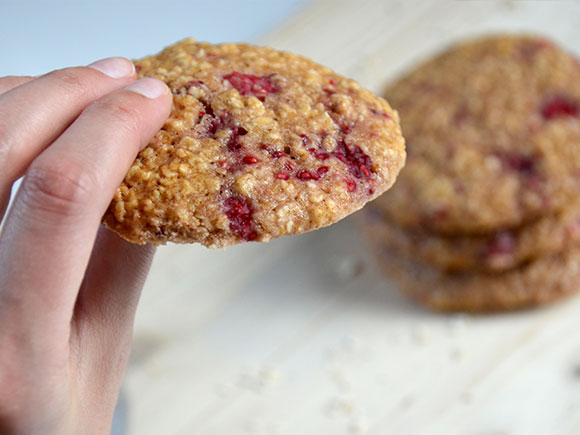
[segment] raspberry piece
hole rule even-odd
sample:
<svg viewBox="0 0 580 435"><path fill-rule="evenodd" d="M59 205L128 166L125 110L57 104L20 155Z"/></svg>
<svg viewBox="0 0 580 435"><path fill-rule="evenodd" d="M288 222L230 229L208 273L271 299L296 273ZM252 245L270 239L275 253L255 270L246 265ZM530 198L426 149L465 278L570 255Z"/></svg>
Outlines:
<svg viewBox="0 0 580 435"><path fill-rule="evenodd" d="M446 206L441 205L434 210L433 211L431 215L431 218L435 220L443 220L447 218L449 214L449 211Z"/></svg>
<svg viewBox="0 0 580 435"><path fill-rule="evenodd" d="M575 101L563 96L553 96L547 100L543 103L541 109L541 113L544 119L549 120L556 118L571 116L577 116L580 110L579 104Z"/></svg>
<svg viewBox="0 0 580 435"><path fill-rule="evenodd" d="M267 145L261 145L260 148L261 149L265 151L273 157L273 158L278 159L286 156L287 155L286 153L282 151L278 151Z"/></svg>
<svg viewBox="0 0 580 435"><path fill-rule="evenodd" d="M290 178L290 174L286 172L281 171L274 175L276 179L287 180Z"/></svg>
<svg viewBox="0 0 580 435"><path fill-rule="evenodd" d="M249 165L253 164L258 163L259 160L255 157L250 155L243 156L242 163Z"/></svg>
<svg viewBox="0 0 580 435"><path fill-rule="evenodd" d="M241 95L245 96L252 95L258 97L264 97L269 94L278 92L279 90L276 85L272 82L270 77L261 77L253 75L239 73L241 72L234 71L234 72L223 77L223 79L228 81Z"/></svg>
<svg viewBox="0 0 580 435"><path fill-rule="evenodd" d="M330 158L330 154L324 150L320 151L320 145L318 145L318 149L314 147L307 147L311 142L309 138L305 135L300 135L303 144L308 152L314 157L319 160L325 160ZM322 142L326 136L324 132L321 136L320 142Z"/></svg>
<svg viewBox="0 0 580 435"><path fill-rule="evenodd" d="M484 254L486 262L492 267L499 268L508 267L512 261L511 257L510 257L516 246L516 242L514 237L509 231L502 231L495 234L493 239L487 244Z"/></svg>
<svg viewBox="0 0 580 435"><path fill-rule="evenodd" d="M242 127L232 128L231 134L228 141L228 149L232 152L236 152L242 149L243 147L239 139L240 136L243 136L247 134L247 130Z"/></svg>
<svg viewBox="0 0 580 435"><path fill-rule="evenodd" d="M375 116L379 116L384 118L387 119L391 119L390 115L389 115L385 112L379 110L373 107L371 107L370 110Z"/></svg>
<svg viewBox="0 0 580 435"><path fill-rule="evenodd" d="M337 148L333 153L333 155L348 166L352 175L359 179L370 178L372 174L371 170L373 162L369 156L365 154L359 146L355 145L348 145L343 141L339 141Z"/></svg>
<svg viewBox="0 0 580 435"><path fill-rule="evenodd" d="M357 189L357 185L355 180L351 179L345 179L344 181L347 187L347 191L351 193L356 191Z"/></svg>
<svg viewBox="0 0 580 435"><path fill-rule="evenodd" d="M317 174L320 176L322 176L328 172L329 168L326 166L321 166L317 168Z"/></svg>
<svg viewBox="0 0 580 435"><path fill-rule="evenodd" d="M531 61L537 55L539 51L546 49L553 48L553 44L546 40L538 38L533 40L527 40L522 42L519 47L519 52L523 59L527 61Z"/></svg>
<svg viewBox="0 0 580 435"><path fill-rule="evenodd" d="M511 170L513 170L527 174L531 175L536 172L536 159L533 157L510 153L496 153L504 165L504 166Z"/></svg>
<svg viewBox="0 0 580 435"><path fill-rule="evenodd" d="M228 198L224 202L225 213L230 222L230 229L233 231L245 241L252 241L258 237L253 225L253 210L247 199L240 196L233 196Z"/></svg>
<svg viewBox="0 0 580 435"><path fill-rule="evenodd" d="M302 181L317 180L319 180L320 176L307 170L300 170L296 175L297 178Z"/></svg>
<svg viewBox="0 0 580 435"><path fill-rule="evenodd" d="M188 90L192 87L198 87L200 88L205 87L204 83L198 80L190 80L192 81L188 81L184 86L185 89Z"/></svg>

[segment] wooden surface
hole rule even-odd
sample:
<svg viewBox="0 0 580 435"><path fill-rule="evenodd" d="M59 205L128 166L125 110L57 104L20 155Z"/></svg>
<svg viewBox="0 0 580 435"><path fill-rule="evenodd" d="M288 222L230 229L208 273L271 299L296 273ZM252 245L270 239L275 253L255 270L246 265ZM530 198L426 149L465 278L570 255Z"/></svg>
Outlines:
<svg viewBox="0 0 580 435"><path fill-rule="evenodd" d="M238 435L333 434L472 434L476 435L539 434L580 434L580 296L540 310L493 316L441 315L424 311L402 298L380 274L368 255L351 218L333 227L305 235L281 239L267 244L250 244L216 252L196 246L171 246L160 248L137 315L134 350L124 385L130 413L130 435L169 434ZM404 1L344 1L322 0L309 5L276 32L262 37L262 43L308 55L378 92L388 80L452 40L487 31L525 30L546 33L571 49L580 52L580 2Z"/></svg>

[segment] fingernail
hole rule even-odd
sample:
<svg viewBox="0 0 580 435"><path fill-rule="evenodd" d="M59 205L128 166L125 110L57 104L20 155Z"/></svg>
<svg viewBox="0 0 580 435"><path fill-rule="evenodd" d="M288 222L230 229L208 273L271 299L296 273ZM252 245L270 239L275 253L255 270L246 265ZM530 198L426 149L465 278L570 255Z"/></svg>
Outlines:
<svg viewBox="0 0 580 435"><path fill-rule="evenodd" d="M159 97L169 92L168 87L161 81L157 79L149 78L143 78L129 85L126 89L143 95L148 98L154 99Z"/></svg>
<svg viewBox="0 0 580 435"><path fill-rule="evenodd" d="M101 72L113 78L120 78L130 76L135 72L135 68L132 62L125 58L119 57L112 57L97 61L89 65L88 66Z"/></svg>

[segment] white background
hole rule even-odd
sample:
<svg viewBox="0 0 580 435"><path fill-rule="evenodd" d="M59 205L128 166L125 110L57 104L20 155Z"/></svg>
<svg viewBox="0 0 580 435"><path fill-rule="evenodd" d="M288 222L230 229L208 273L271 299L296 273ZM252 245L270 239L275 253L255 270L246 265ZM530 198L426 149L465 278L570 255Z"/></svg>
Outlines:
<svg viewBox="0 0 580 435"><path fill-rule="evenodd" d="M248 244L214 252L198 246L168 246L159 249L137 316L134 349L125 382L131 435L183 434L218 435L354 435L358 434L527 435L575 435L580 434L580 296L537 310L487 316L444 315L423 310L402 297L381 274L369 256L351 218L330 228L297 237L283 238L264 245ZM390 79L454 40L486 31L535 31L546 34L576 53L580 53L580 1L552 1L318 0L293 17L287 17L296 4L273 1L245 2L25 2L0 2L0 74L15 73L37 74L51 68L85 63L110 55L141 56L188 35L209 41L252 40L305 54L377 91Z"/></svg>

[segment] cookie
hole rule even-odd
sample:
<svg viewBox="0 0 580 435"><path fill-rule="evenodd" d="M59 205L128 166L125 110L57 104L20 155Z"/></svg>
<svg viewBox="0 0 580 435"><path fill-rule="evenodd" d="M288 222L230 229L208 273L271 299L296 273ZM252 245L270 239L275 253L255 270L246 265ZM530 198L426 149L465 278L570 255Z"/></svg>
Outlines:
<svg viewBox="0 0 580 435"><path fill-rule="evenodd" d="M405 227L419 227L448 234L479 234L523 225L547 214L560 211L571 201L576 199L580 191L580 65L577 60L550 41L535 36L499 36L485 38L456 46L419 67L387 90L386 96L399 112L407 145L408 159L395 187L382 198L384 209L392 220Z"/></svg>
<svg viewBox="0 0 580 435"><path fill-rule="evenodd" d="M487 234L479 235L460 235L452 236L436 234L419 228L406 229L387 219L375 205L376 201L367 206L361 214L361 224L368 227L374 238L383 241L397 251L446 271L501 271L513 268L542 256L559 252L571 246L580 244L580 202L577 201L559 213L543 217L532 223L514 229L499 229Z"/></svg>
<svg viewBox="0 0 580 435"><path fill-rule="evenodd" d="M214 45L187 39L166 48L158 54L135 61L138 77L153 77L163 80L173 92L173 106L169 118L161 130L138 156L115 195L104 218L105 225L131 242L162 244L168 242L186 243L197 242L209 247L223 247L246 241L267 241L280 236L307 232L333 223L358 209L391 186L405 160L405 148L397 114L386 101L363 89L359 84L301 56L246 44L226 44Z"/></svg>
<svg viewBox="0 0 580 435"><path fill-rule="evenodd" d="M580 246L575 246L559 253L543 256L519 267L500 273L447 273L424 263L396 253L389 245L375 245L377 252L377 259L388 276L412 299L431 308L443 311L454 311L475 312L511 310L541 305L578 291L580 287Z"/></svg>

